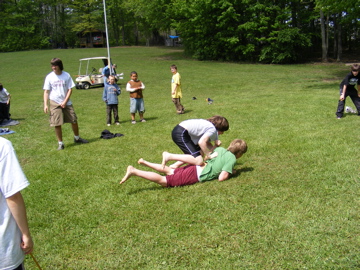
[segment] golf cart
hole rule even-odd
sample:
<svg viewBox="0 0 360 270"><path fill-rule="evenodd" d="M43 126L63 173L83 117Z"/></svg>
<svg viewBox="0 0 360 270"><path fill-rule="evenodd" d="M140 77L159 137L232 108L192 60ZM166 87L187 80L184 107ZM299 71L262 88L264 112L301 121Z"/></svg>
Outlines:
<svg viewBox="0 0 360 270"><path fill-rule="evenodd" d="M88 89L92 86L104 86L104 79L107 78L102 75L102 71L108 64L108 57L92 57L90 58L84 58L80 60L79 72L76 79L76 89ZM123 79L123 73L117 75L114 68L113 73L116 80Z"/></svg>

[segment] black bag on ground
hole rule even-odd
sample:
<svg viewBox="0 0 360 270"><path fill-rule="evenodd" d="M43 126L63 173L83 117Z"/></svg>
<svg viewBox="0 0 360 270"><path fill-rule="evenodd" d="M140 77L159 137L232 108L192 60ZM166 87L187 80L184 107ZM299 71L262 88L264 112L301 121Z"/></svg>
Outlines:
<svg viewBox="0 0 360 270"><path fill-rule="evenodd" d="M115 134L110 132L110 131L105 129L105 130L102 131L101 134L100 138L107 139L111 139L111 138L124 136L123 134L119 133L115 133Z"/></svg>

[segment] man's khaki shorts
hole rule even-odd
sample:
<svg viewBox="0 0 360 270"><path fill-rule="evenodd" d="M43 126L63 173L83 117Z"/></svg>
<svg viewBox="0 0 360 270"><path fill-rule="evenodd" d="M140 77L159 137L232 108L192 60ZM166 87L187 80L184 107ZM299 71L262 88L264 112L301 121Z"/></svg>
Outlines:
<svg viewBox="0 0 360 270"><path fill-rule="evenodd" d="M63 108L57 103L51 100L50 101L50 126L60 126L64 124L65 123L77 123L77 117L72 105Z"/></svg>

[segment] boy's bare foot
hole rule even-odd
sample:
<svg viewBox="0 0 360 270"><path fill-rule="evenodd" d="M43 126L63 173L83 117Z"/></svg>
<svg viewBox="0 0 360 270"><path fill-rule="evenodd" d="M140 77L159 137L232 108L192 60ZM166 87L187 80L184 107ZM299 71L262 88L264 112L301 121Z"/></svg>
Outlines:
<svg viewBox="0 0 360 270"><path fill-rule="evenodd" d="M143 164L144 162L143 158L141 158L138 160L138 164Z"/></svg>
<svg viewBox="0 0 360 270"><path fill-rule="evenodd" d="M166 164L169 160L169 153L167 152L163 152L162 154L163 160L162 158L162 162L161 164L163 168L164 168Z"/></svg>
<svg viewBox="0 0 360 270"><path fill-rule="evenodd" d="M133 166L129 166L128 165L126 174L120 182L119 184L122 184L131 177L133 172L134 168Z"/></svg>

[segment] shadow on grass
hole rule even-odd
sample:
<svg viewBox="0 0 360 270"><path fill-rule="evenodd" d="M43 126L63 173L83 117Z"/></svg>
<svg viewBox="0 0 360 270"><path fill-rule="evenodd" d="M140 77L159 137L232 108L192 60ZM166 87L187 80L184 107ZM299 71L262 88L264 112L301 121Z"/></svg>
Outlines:
<svg viewBox="0 0 360 270"><path fill-rule="evenodd" d="M323 90L334 89L335 92L338 91L340 82L336 82L338 83L324 84L321 85L317 84L304 86L302 90L300 91L306 91Z"/></svg>
<svg viewBox="0 0 360 270"><path fill-rule="evenodd" d="M67 144L66 147L67 148L76 147L84 145L83 143L75 143L75 142L71 144ZM87 143L92 143L98 141L103 140L102 137L101 139L99 134L99 138L87 139L89 138L83 138L85 139L89 142Z"/></svg>
<svg viewBox="0 0 360 270"><path fill-rule="evenodd" d="M342 117L340 118L342 119L348 117L358 117L360 116L356 113L344 113Z"/></svg>
<svg viewBox="0 0 360 270"><path fill-rule="evenodd" d="M162 190L165 188L163 187L159 185L160 186L155 186L146 188L142 188L134 190L126 194L131 195L135 195L142 192L146 191L157 190Z"/></svg>
<svg viewBox="0 0 360 270"><path fill-rule="evenodd" d="M144 118L146 121L147 122L151 122L152 120L156 120L159 118L157 117L148 117L144 116ZM126 120L120 121L120 124L127 123L131 122L131 119ZM139 119L136 119L136 123L140 123ZM114 126L113 124L112 126ZM106 129L105 127L104 129Z"/></svg>
<svg viewBox="0 0 360 270"><path fill-rule="evenodd" d="M236 172L233 176L238 176L243 173L254 171L254 168L252 167L243 167L245 168L237 169Z"/></svg>

